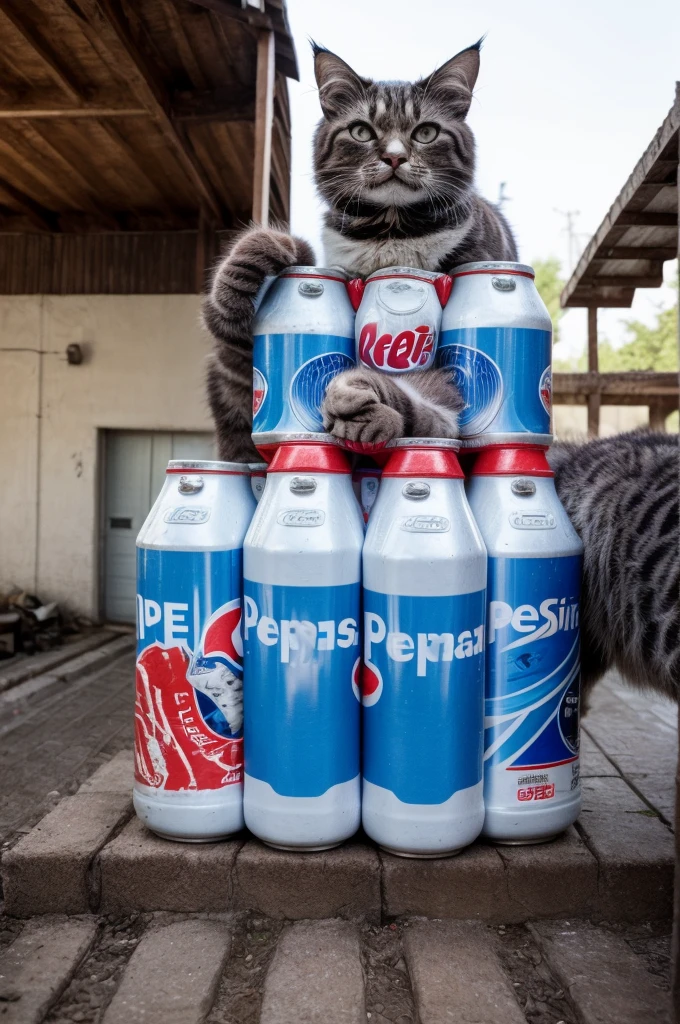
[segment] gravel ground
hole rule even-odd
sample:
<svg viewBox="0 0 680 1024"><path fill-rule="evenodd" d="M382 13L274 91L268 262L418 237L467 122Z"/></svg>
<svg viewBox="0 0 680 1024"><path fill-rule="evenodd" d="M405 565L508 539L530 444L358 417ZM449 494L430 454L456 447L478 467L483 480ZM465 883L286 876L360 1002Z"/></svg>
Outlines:
<svg viewBox="0 0 680 1024"><path fill-rule="evenodd" d="M234 919L234 929L231 950L214 1005L205 1024L258 1024L265 977L276 947L284 922L246 913Z"/></svg>
<svg viewBox="0 0 680 1024"><path fill-rule="evenodd" d="M362 959L365 976L365 989L367 1017L371 1024L413 1024L417 1019L411 985L401 946L402 925L393 923L385 926L363 925L361 932Z"/></svg>
<svg viewBox="0 0 680 1024"><path fill-rule="evenodd" d="M514 988L517 1000L526 1017L529 1024L578 1024L578 1019L564 990L551 971L527 929L521 925L509 925L490 929L498 936L497 950L502 964Z"/></svg>

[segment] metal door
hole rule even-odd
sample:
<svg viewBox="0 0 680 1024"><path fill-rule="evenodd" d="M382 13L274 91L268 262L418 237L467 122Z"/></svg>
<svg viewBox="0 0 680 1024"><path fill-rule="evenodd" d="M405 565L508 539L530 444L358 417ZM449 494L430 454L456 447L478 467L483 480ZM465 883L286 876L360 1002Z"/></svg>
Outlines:
<svg viewBox="0 0 680 1024"><path fill-rule="evenodd" d="M135 541L148 512L163 484L166 466L170 459L215 459L212 435L205 433L164 433L125 431L107 431L105 435L105 458L103 548L103 616L109 622L133 623L135 619L136 567Z"/></svg>

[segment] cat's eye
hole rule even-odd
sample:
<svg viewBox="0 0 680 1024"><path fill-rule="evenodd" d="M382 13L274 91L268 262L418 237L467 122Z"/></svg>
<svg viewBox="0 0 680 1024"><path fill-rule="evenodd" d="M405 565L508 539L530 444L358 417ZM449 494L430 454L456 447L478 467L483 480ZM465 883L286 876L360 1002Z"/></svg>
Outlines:
<svg viewBox="0 0 680 1024"><path fill-rule="evenodd" d="M373 140L377 137L371 126L363 122L356 122L349 126L349 131L352 138L360 142L368 142Z"/></svg>
<svg viewBox="0 0 680 1024"><path fill-rule="evenodd" d="M439 126L433 123L423 123L415 128L412 133L412 137L416 142L428 144L434 141L437 137L439 133Z"/></svg>

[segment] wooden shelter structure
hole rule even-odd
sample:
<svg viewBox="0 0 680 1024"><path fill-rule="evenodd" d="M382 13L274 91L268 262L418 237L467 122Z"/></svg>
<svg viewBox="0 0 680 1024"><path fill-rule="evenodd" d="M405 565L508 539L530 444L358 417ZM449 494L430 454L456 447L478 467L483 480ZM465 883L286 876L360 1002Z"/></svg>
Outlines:
<svg viewBox="0 0 680 1024"><path fill-rule="evenodd" d="M290 126L286 78L299 76L283 0L27 0L0 0L0 294L196 292L202 287L205 266L218 251L220 235L252 220L289 220Z"/></svg>
<svg viewBox="0 0 680 1024"><path fill-rule="evenodd" d="M663 281L663 262L678 257L679 247L678 215L680 123L680 83L676 83L676 101L585 250L561 297L562 307L586 307L588 311L588 374L556 374L554 380L554 400L556 404L588 404L588 433L598 434L600 405L649 405L651 427L663 430L664 418L678 406L678 377L675 373L637 372L599 374L598 368L597 310L606 307L630 307L637 288L659 287Z"/></svg>

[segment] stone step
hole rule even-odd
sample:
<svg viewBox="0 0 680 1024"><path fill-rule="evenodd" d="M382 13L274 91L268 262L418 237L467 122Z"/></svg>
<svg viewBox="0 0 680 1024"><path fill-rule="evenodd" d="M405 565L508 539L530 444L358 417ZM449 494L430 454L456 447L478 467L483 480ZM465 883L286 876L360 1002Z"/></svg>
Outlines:
<svg viewBox="0 0 680 1024"><path fill-rule="evenodd" d="M408 1020L434 1024L669 1024L668 971L658 972L661 950L670 961L670 933L652 935L648 928L545 921L523 926L494 927L475 922L411 920L379 926L333 919L286 924L251 914L193 916L160 914L132 919L54 919L27 922L0 958L0 1016L10 1024L200 1024L383 1024Z"/></svg>
<svg viewBox="0 0 680 1024"><path fill-rule="evenodd" d="M378 850L367 838L358 837L338 849L322 853L301 854L273 851L244 833L224 843L195 845L168 842L149 833L131 813L132 754L123 752L98 770L74 796L65 799L1 858L7 912L19 918L41 913L212 912L254 911L275 918L293 920L339 917L372 921L415 916L509 923L545 918L569 917L632 922L670 918L674 861L673 833L620 776L598 775L584 779L584 809L578 823L552 843L526 847L493 846L479 841L454 858L422 861L396 857Z"/></svg>
<svg viewBox="0 0 680 1024"><path fill-rule="evenodd" d="M94 654L95 650L109 644L121 635L116 632L106 629L97 631L56 648L30 656L20 654L2 664L0 671L0 693L36 676L49 675L57 679L71 679L71 661L77 670L82 671L84 665L89 667L96 662L105 663L106 655L98 657ZM88 660L81 661L86 652L94 656Z"/></svg>

